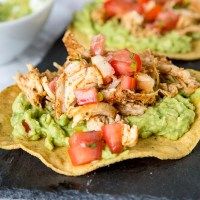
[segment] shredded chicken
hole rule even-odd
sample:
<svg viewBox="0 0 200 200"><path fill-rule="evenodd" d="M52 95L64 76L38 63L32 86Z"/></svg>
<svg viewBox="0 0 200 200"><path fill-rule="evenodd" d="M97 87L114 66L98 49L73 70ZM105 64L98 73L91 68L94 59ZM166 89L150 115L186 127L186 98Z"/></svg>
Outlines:
<svg viewBox="0 0 200 200"><path fill-rule="evenodd" d="M149 35L153 33L149 31L144 31L144 28L143 30L142 25L144 21L144 17L135 11L130 11L130 12L123 14L125 15L120 16L121 23L123 27L130 31L132 34L140 37L141 36Z"/></svg>
<svg viewBox="0 0 200 200"><path fill-rule="evenodd" d="M55 95L51 90L49 87L49 81L47 77L48 76L45 76L41 78L41 83L46 93L49 98L49 100L54 101L55 99Z"/></svg>
<svg viewBox="0 0 200 200"><path fill-rule="evenodd" d="M99 131L101 130L103 125L113 123L114 121L114 119L106 116L100 115L96 115L98 116L91 117L87 122L87 130L90 131Z"/></svg>
<svg viewBox="0 0 200 200"><path fill-rule="evenodd" d="M70 118L73 118L73 125L75 126L79 121L91 119L89 118L99 115L107 116L107 117L115 119L114 118L116 117L117 111L114 107L107 103L105 103L101 102L101 103L92 104L75 107L71 108L67 113Z"/></svg>
<svg viewBox="0 0 200 200"><path fill-rule="evenodd" d="M46 95L46 93L43 88L41 82L41 74L38 69L34 68L32 65L28 65L28 73L24 74L17 74L15 78L16 82L19 87L23 92L32 105L41 105L42 98L43 99Z"/></svg>
<svg viewBox="0 0 200 200"><path fill-rule="evenodd" d="M150 78L152 77L146 74L140 73L139 73L136 78L137 80L137 88L145 93L150 93L154 91L155 82L153 78Z"/></svg>
<svg viewBox="0 0 200 200"><path fill-rule="evenodd" d="M172 64L161 64L163 65L159 65L159 70L161 74L165 74L165 76L169 76L169 75L173 77L176 82L175 82L177 86L177 92L178 94L178 89L183 89L184 92L189 95L193 93L200 85L199 82L197 82L195 78L190 75L189 71L185 70L182 68L180 68ZM168 86L169 88L171 87L169 86Z"/></svg>
<svg viewBox="0 0 200 200"><path fill-rule="evenodd" d="M157 89L158 89L158 88L160 81L158 66L158 58L149 51L147 50L140 54L141 59L143 64L142 72L147 74L154 79L155 83L154 88Z"/></svg>
<svg viewBox="0 0 200 200"><path fill-rule="evenodd" d="M200 13L200 0L190 0L190 7L189 5L190 10L194 11L195 12Z"/></svg>
<svg viewBox="0 0 200 200"><path fill-rule="evenodd" d="M80 44L76 41L73 35L70 31L67 31L64 36L63 38L63 42L68 52L69 58L69 59L76 60L74 59L79 59L84 55L86 55L87 50Z"/></svg>
<svg viewBox="0 0 200 200"><path fill-rule="evenodd" d="M79 89L83 89L97 87L103 84L103 79L99 71L93 66L90 67L87 65L77 61L73 61L69 63L68 63L63 72L63 74L61 74L61 79L57 81L58 87L58 91L60 91L56 93L56 104L55 108L57 111L57 116L61 115L61 113L67 112L69 108L74 106L75 99L74 90Z"/></svg>
<svg viewBox="0 0 200 200"><path fill-rule="evenodd" d="M133 115L141 115L146 111L147 107L143 105L139 105L132 103L127 103L125 104L117 104L116 107L119 111L119 113L126 116Z"/></svg>
<svg viewBox="0 0 200 200"><path fill-rule="evenodd" d="M133 125L131 128L129 125L125 124L123 124L123 128L122 141L122 145L125 147L132 147L136 145L138 141L139 133L138 135L138 130L137 126Z"/></svg>

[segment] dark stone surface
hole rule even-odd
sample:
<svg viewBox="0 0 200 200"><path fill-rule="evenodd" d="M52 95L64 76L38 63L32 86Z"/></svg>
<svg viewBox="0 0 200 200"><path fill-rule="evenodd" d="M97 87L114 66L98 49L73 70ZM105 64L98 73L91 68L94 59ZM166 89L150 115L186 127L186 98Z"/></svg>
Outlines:
<svg viewBox="0 0 200 200"><path fill-rule="evenodd" d="M76 177L69 177L57 174L50 169L49 169L38 160L25 152L21 150L14 150L10 151L0 150L0 198L15 199L84 199L82 200L91 199L106 199L110 200L119 199L151 199L159 199L163 200L172 199L200 199L200 145L198 145L190 155L179 160L162 161L154 158L135 159L115 164L95 171L84 176ZM41 70L45 70L47 68L53 70L52 64L53 60L59 63L63 63L66 57L66 53L60 39L58 40L52 48L39 66ZM200 61L187 62L175 61L179 66L183 65L191 68L200 69Z"/></svg>

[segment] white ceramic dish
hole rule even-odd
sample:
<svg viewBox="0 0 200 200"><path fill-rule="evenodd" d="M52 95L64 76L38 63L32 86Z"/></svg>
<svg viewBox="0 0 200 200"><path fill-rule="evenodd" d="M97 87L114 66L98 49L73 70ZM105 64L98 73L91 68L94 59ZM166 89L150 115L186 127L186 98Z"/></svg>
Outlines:
<svg viewBox="0 0 200 200"><path fill-rule="evenodd" d="M9 61L15 58L19 54L27 48L33 41L36 35L41 29L46 21L50 13L53 4L53 0L46 0L45 4L39 9L31 14L13 21L4 22L0 22L0 65Z"/></svg>

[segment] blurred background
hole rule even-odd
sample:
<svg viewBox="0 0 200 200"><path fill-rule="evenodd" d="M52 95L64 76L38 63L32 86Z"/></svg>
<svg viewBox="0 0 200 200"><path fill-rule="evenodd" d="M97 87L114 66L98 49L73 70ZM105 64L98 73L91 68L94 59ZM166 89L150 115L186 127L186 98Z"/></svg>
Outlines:
<svg viewBox="0 0 200 200"><path fill-rule="evenodd" d="M27 70L26 65L28 63L35 65L39 63L56 40L58 38L62 35L69 24L75 10L79 9L89 0L74 0L76 1L68 0L53 0L53 4L52 9L49 9L49 13L47 13L47 20L44 20L44 23L35 35L32 41L28 47L22 52L18 55L14 56L10 61L1 62L5 60L5 56L8 55L3 48L9 49L10 53L14 50L12 49L20 48L20 44L10 41L9 40L10 44L5 47L2 45L0 45L0 72L1 77L0 82L0 90L13 83L14 83L13 78L17 71L23 72ZM34 20L41 21L43 16L44 11L38 14L38 19L30 16L26 16L19 19L6 22L1 22L0 20L0 44L6 40L10 38L17 40L17 33L23 35L23 40L29 34L27 29L26 24L30 24L29 25L28 29L33 29L32 33L35 27L33 26L37 26L37 23L34 24ZM26 25L22 25L20 28L21 34L17 29L13 29L14 26L19 27L20 22L22 22ZM7 32L3 33L1 29L5 30L3 29L7 28ZM7 0L0 0L0 4L1 3ZM14 2L17 0L9 0ZM13 34L12 28L15 32ZM38 7L37 3L35 6Z"/></svg>

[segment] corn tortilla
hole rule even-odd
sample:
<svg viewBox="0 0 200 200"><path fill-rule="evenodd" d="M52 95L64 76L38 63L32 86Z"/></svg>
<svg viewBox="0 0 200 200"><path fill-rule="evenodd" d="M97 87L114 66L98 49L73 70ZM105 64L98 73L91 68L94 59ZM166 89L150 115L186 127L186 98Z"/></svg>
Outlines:
<svg viewBox="0 0 200 200"><path fill-rule="evenodd" d="M191 128L189 132L185 133L185 135L176 141L169 140L163 137L151 137L147 139L140 139L137 145L129 150L123 152L114 158L107 160L103 159L99 161L95 161L89 164L77 166L78 167L73 166L67 152L67 147L61 147L51 151L44 147L44 138L38 141L34 141L16 140L12 137L12 127L10 123L10 119L12 114L12 103L16 97L20 92L19 88L15 85L14 85L7 88L0 93L0 148L8 150L20 148L32 155L40 159L45 165L53 170L58 173L70 176L77 176L85 174L98 168L106 166L120 161L134 158L151 157L155 157L163 160L168 159L179 159L187 155L192 151L199 141L200 139L199 122L200 124L200 102L196 107L196 112L197 114L196 119ZM200 72L197 73L200 75Z"/></svg>
<svg viewBox="0 0 200 200"><path fill-rule="evenodd" d="M197 40L192 42L192 51L187 53L176 53L170 54L158 52L154 52L160 55L163 55L169 58L177 60L195 60L200 59L200 40ZM73 27L71 26L69 29L74 35L78 42L87 48L89 47L91 38L90 38L86 35L80 32ZM129 49L130 51L134 51L134 49ZM109 50L114 50L112 49L106 48ZM125 46L124 48L126 48Z"/></svg>

